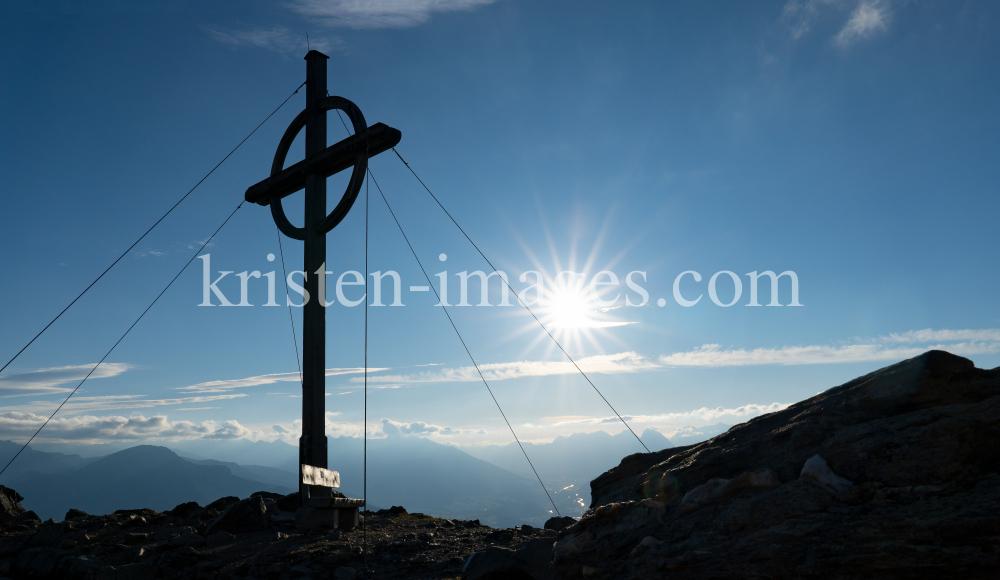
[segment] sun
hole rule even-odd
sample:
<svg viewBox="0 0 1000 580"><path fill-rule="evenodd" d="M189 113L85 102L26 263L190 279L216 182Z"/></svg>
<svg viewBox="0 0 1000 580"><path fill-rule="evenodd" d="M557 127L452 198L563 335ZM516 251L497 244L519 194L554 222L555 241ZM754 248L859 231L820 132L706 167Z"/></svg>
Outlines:
<svg viewBox="0 0 1000 580"><path fill-rule="evenodd" d="M591 328L593 321L590 317L592 310L585 293L576 288L556 288L549 299L549 305L543 308L551 322L552 328L563 330L570 329Z"/></svg>
<svg viewBox="0 0 1000 580"><path fill-rule="evenodd" d="M560 350L577 356L604 353L607 341L624 346L622 335L612 330L616 327L638 324L624 319L626 302L623 285L615 281L623 279L613 271L624 253L620 252L601 267L597 262L615 211L609 210L601 227L572 233L569 246L560 249L543 215L541 224L549 252L548 259L543 259L537 251L544 245L526 243L517 232L511 232L513 237L518 240L533 268L518 275L520 281L530 285L519 291L519 303L527 306L531 313L525 324L509 335L509 339L522 341L525 356L541 344L548 344L546 349L551 355ZM583 240L592 241L589 252L579 252L578 244ZM599 283L595 281L598 274L602 276ZM544 331L539 330L539 323L544 327ZM594 287L603 287L598 292ZM529 335L533 339L524 341Z"/></svg>
<svg viewBox="0 0 1000 580"><path fill-rule="evenodd" d="M564 349L578 353L584 350L603 352L602 342L608 340L617 341L617 338L608 334L607 329L634 323L621 320L611 313L615 308L604 308L597 306L587 283L587 274L583 272L564 271L554 276L545 275L540 281L530 310L548 332L539 334L526 348L530 349L540 343L549 342L549 350L556 348L546 334L551 334ZM523 328L521 332L535 332L539 329L533 320Z"/></svg>

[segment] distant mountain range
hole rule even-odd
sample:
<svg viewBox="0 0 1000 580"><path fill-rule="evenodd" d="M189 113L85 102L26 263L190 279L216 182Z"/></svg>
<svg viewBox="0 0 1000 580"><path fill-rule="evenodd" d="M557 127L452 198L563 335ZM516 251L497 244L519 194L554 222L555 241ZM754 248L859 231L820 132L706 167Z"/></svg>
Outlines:
<svg viewBox="0 0 1000 580"><path fill-rule="evenodd" d="M645 451L630 430L626 430L614 436L602 431L558 437L550 443L524 443L524 448L538 474L550 490L556 503L563 515L580 516L590 504L590 481L619 464L624 456ZM503 446L490 446L462 448L472 455L536 482L536 478L523 452L516 442ZM674 446L671 441L655 430L647 429L640 437L650 451L657 451Z"/></svg>
<svg viewBox="0 0 1000 580"><path fill-rule="evenodd" d="M298 449L286 443L239 440L217 441L195 440L168 444L171 448L143 445L116 451L114 446L64 446L75 454L26 448L0 479L0 483L16 490L26 498L23 504L44 519L62 519L68 509L75 508L97 514L123 509L146 507L161 511L191 500L204 505L226 495L245 497L256 491L289 493L297 488ZM367 441L367 496L370 509L401 505L412 511L459 519L478 519L486 525L507 527L527 523L540 526L554 510L517 444L461 448L414 436L395 435ZM590 501L589 481L619 464L623 456L644 451L629 430L613 436L603 432L558 437L550 443L525 443L527 452L562 515L581 515ZM342 491L350 497L364 496L364 440L347 437L329 439L329 467L341 473ZM646 430L640 437L653 452L696 438L700 441L729 428L728 424L678 431L680 441L671 441L655 430ZM0 440L0 458L5 464L21 445ZM93 457L94 450L105 452L104 456ZM60 449L49 443L47 449Z"/></svg>
<svg viewBox="0 0 1000 580"><path fill-rule="evenodd" d="M272 467L253 465L240 465L236 463L220 461L212 459L196 459L180 456L187 461L199 465L215 465L227 467L233 475L241 478L266 484L276 488L296 488L296 479L297 473L287 471Z"/></svg>
<svg viewBox="0 0 1000 580"><path fill-rule="evenodd" d="M250 441L245 439L225 440L211 440L198 439L179 441L166 445L183 457L195 459L212 459L240 464L244 466L255 465L280 468L285 468L289 465L296 465L298 454L298 447L278 440L272 442L262 441ZM298 470L296 466L293 470L296 474Z"/></svg>
<svg viewBox="0 0 1000 580"><path fill-rule="evenodd" d="M29 446L22 451L13 462L9 464L0 479L0 483L11 487L7 482L23 474L32 472L47 473L65 473L79 468L94 459L82 459L80 455L40 451ZM6 440L0 440L0 467L7 464L21 449L22 445Z"/></svg>
<svg viewBox="0 0 1000 580"><path fill-rule="evenodd" d="M8 478L6 472L1 483L18 491L26 498L22 503L25 508L35 511L41 518L62 520L68 509L75 508L94 514L104 514L119 509L151 508L158 511L170 509L181 503L195 501L203 505L227 495L246 497L257 491L292 492L291 487L264 483L236 476L226 465L202 465L184 459L165 447L140 445L91 461L82 460L77 456L67 456L76 459L67 461L65 456L34 451L34 470L25 471ZM83 464L77 467L70 465L77 460Z"/></svg>

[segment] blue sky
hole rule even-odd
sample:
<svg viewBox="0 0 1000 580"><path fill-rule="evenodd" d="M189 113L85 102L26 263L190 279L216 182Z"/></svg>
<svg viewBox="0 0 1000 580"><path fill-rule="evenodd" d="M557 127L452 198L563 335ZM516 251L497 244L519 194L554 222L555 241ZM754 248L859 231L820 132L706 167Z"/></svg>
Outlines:
<svg viewBox="0 0 1000 580"><path fill-rule="evenodd" d="M582 273L584 286L554 293L538 312L611 402L639 430L740 422L937 346L968 357L985 369L1000 365L1000 308L997 304L998 110L1000 7L986 2L815 0L731 3L667 2L532 2L513 0L218 2L17 2L0 7L3 211L2 356L4 363L304 80L306 41L329 54L330 91L355 101L371 124L382 121L403 131L399 151L519 292L523 272ZM282 277L275 226L266 207L242 207L207 249L213 272L276 271L280 307L266 307L266 280L249 280L249 307L202 307L202 260L195 261L40 436L45 440L156 441L206 437L296 440L301 400ZM246 187L266 177L280 135L305 102L301 91L0 377L0 437L25 440L242 199ZM394 428L461 445L508 443L510 435L433 296L408 287L427 284L379 196L371 187L369 272L399 272L404 307L370 307L368 419L373 437ZM525 312L517 305L450 309L518 434L531 441L600 428L615 434L624 428ZM450 302L456 304L461 272L488 268L395 156L383 153L370 166L435 284L437 272L448 271ZM361 434L364 309L335 303L328 310L329 434ZM364 271L365 200L328 237L330 299L342 271ZM750 307L750 272L796 272L801 307L791 306L789 277L780 281L779 307ZM716 272L733 272L741 281L742 295L730 308L713 303L708 283ZM587 284L602 270L619 278L602 296L619 300L603 311L588 302ZM732 302L736 286L726 273L716 278L718 303ZM283 240L288 270L301 270L301 244ZM239 301L239 282L232 273L218 287L233 303ZM301 223L301 193L285 203L293 223ZM347 180L341 174L329 179L331 208ZM650 297L642 307L640 294L624 285L628 273ZM678 286L689 308L674 300L674 279L689 270ZM331 143L345 135L334 117L329 130ZM470 281L470 303L478 303L479 286ZM757 301L771 301L766 278ZM288 162L302 158L300 142Z"/></svg>

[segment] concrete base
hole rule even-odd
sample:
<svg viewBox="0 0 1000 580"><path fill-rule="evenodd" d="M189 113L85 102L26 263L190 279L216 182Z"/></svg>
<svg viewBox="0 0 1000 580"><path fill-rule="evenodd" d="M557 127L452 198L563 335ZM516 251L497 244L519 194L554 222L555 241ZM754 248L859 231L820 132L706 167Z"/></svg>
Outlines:
<svg viewBox="0 0 1000 580"><path fill-rule="evenodd" d="M350 530L359 525L359 508L354 508L299 507L295 515L295 528L301 532L307 532L338 529L345 531Z"/></svg>

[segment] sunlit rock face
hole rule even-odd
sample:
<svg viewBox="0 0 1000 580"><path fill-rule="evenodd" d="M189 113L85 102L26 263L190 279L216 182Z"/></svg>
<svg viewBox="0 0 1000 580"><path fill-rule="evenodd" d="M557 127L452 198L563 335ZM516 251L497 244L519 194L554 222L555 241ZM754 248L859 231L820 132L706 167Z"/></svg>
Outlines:
<svg viewBox="0 0 1000 580"><path fill-rule="evenodd" d="M553 554L556 579L591 578L995 578L1000 564L1000 370L976 369L971 361L938 350L858 378L776 413L759 417L701 444L626 457L619 465L592 482L592 508L580 522L560 532Z"/></svg>

